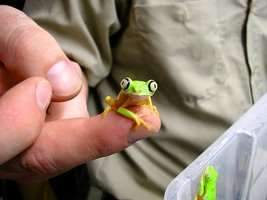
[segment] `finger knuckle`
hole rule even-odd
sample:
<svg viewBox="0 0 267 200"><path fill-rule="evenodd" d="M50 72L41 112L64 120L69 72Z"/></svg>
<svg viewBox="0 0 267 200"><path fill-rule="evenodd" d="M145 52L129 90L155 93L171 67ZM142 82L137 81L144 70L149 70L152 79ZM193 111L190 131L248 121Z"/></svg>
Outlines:
<svg viewBox="0 0 267 200"><path fill-rule="evenodd" d="M41 152L35 151L36 152L28 153L26 157L23 157L25 158L21 160L22 169L23 168L30 173L39 174L39 175L44 174L49 174L53 173L58 170L57 169L48 158L45 157Z"/></svg>

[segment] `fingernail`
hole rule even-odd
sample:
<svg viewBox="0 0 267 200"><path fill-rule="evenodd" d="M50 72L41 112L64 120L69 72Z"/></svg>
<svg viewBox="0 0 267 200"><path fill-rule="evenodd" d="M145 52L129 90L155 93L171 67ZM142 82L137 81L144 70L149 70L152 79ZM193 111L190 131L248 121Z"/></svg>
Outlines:
<svg viewBox="0 0 267 200"><path fill-rule="evenodd" d="M53 94L56 96L68 96L76 93L80 89L82 85L82 81L78 73L75 68L71 63L72 62L64 61L60 61L52 66L48 72L46 77L49 82L51 83L53 90Z"/></svg>
<svg viewBox="0 0 267 200"><path fill-rule="evenodd" d="M50 102L52 94L52 90L51 86L49 82L45 80L43 80L39 82L36 87L36 100L38 105L41 110L45 110L48 106Z"/></svg>

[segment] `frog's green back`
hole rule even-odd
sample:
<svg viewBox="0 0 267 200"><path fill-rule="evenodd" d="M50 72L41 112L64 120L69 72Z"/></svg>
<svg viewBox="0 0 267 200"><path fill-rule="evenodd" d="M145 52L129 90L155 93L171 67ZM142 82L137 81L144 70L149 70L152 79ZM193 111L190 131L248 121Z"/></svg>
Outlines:
<svg viewBox="0 0 267 200"><path fill-rule="evenodd" d="M218 175L217 171L215 170L213 166L208 166L203 173L202 173L198 192L194 200L216 200L216 187Z"/></svg>
<svg viewBox="0 0 267 200"><path fill-rule="evenodd" d="M206 186L206 192L204 200L216 200L216 187L218 175L217 171L215 170L213 166L208 166L206 169L205 174L206 184L205 182Z"/></svg>

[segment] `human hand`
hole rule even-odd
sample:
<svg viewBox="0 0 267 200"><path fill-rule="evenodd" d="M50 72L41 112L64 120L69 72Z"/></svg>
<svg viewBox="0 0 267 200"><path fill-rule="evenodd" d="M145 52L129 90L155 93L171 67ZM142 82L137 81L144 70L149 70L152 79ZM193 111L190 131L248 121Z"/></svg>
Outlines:
<svg viewBox="0 0 267 200"><path fill-rule="evenodd" d="M82 163L120 151L137 141L151 135L159 130L160 121L157 115L152 113L143 118L150 123L153 128L152 132L148 132L143 126L135 132L131 132L134 122L111 111L104 119L100 115L89 118L86 107L87 88L86 83L81 81L82 76L78 65L68 60L54 39L45 31L38 26L21 12L10 7L0 6L0 17L5 20L0 20L0 59L2 63L0 67L0 141L1 145L0 160L0 178L7 178L22 182L31 182L40 181L64 172ZM148 113L150 108L142 107L134 107L137 113ZM60 103L50 103L51 95L54 101L66 101Z"/></svg>

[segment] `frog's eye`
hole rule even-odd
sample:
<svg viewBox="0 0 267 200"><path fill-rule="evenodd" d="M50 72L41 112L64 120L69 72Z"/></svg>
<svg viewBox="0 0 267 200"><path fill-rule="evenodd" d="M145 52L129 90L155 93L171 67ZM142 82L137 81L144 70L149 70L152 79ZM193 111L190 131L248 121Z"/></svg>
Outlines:
<svg viewBox="0 0 267 200"><path fill-rule="evenodd" d="M123 79L122 80L120 84L121 88L124 89L124 90L129 88L131 80L131 79L127 77Z"/></svg>
<svg viewBox="0 0 267 200"><path fill-rule="evenodd" d="M156 91L158 87L157 83L153 80L149 80L148 84L148 88L150 92L155 92Z"/></svg>
<svg viewBox="0 0 267 200"><path fill-rule="evenodd" d="M211 176L210 175L209 173L205 175L207 181L208 180L209 180Z"/></svg>

